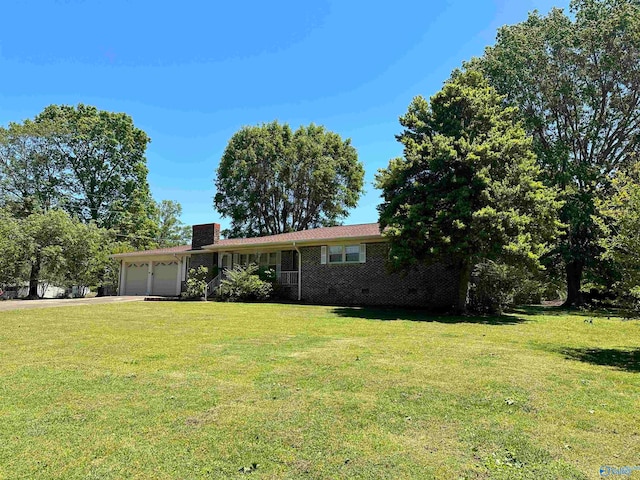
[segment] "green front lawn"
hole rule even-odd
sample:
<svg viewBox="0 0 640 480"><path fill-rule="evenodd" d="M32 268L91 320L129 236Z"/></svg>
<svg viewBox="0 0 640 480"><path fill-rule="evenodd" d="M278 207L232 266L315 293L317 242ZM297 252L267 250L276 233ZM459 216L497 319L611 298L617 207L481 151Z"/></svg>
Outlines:
<svg viewBox="0 0 640 480"><path fill-rule="evenodd" d="M0 478L392 478L532 478L599 478L600 465L640 465L640 324L636 321L591 317L527 308L501 318L445 318L412 312L289 305L146 302L0 312Z"/></svg>

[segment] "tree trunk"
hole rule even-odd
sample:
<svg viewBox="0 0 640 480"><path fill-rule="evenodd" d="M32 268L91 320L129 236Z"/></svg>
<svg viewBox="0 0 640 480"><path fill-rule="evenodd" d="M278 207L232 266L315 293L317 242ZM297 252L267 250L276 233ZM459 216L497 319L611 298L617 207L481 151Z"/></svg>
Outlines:
<svg viewBox="0 0 640 480"><path fill-rule="evenodd" d="M462 263L460 267L457 304L455 306L455 313L461 315L466 314L469 296L469 287L472 269L471 263L467 261Z"/></svg>
<svg viewBox="0 0 640 480"><path fill-rule="evenodd" d="M39 255L36 255L35 259L31 266L28 297L26 298L33 299L39 299L38 290L39 277L41 265L41 260Z"/></svg>
<svg viewBox="0 0 640 480"><path fill-rule="evenodd" d="M567 298L562 307L579 306L583 304L584 300L580 290L582 276L584 265L583 261L574 261L566 264Z"/></svg>

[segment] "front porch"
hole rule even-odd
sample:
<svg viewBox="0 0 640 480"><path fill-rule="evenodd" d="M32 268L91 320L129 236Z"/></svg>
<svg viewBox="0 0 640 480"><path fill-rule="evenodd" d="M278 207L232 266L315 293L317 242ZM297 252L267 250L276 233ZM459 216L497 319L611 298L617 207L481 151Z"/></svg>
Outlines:
<svg viewBox="0 0 640 480"><path fill-rule="evenodd" d="M237 266L247 266L251 264L257 265L261 271L270 270L275 272L276 283L293 296L297 296L298 291L300 274L299 269L299 253L295 250L254 250L250 252L237 250L239 251L221 251L217 252L217 275L208 283L207 290L207 296L213 295L222 282L226 277L226 272L231 269Z"/></svg>

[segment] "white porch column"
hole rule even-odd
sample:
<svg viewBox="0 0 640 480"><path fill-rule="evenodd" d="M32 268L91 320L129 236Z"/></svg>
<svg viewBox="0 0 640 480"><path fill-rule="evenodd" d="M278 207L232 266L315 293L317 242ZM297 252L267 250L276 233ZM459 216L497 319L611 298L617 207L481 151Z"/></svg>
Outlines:
<svg viewBox="0 0 640 480"><path fill-rule="evenodd" d="M181 289L182 271L184 258L182 257L178 259L177 277L176 282L176 295L180 296L181 291Z"/></svg>
<svg viewBox="0 0 640 480"><path fill-rule="evenodd" d="M126 295L126 290L127 270L127 266L126 262L123 258L121 261L120 278L120 284L118 290L118 295L122 296Z"/></svg>
<svg viewBox="0 0 640 480"><path fill-rule="evenodd" d="M154 262L150 260L148 264L148 269L147 286L147 290L146 295L151 295L152 290L153 278L153 266Z"/></svg>

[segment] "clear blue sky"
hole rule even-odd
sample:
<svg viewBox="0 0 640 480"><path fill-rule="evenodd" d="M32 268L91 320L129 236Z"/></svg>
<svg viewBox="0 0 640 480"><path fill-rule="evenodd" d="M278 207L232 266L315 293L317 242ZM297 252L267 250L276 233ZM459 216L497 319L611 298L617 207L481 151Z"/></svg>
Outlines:
<svg viewBox="0 0 640 480"><path fill-rule="evenodd" d="M365 166L367 192L345 223L376 222L379 194L371 184L376 171L402 152L394 137L400 130L398 119L415 95L429 96L438 91L452 69L493 43L498 26L519 22L533 9L546 13L552 6L567 7L569 0L528 0L352 1L344 0L219 2L209 1L162 2L78 0L38 1L4 0L2 8L2 27L0 31L0 125L33 117L49 104L91 104L105 110L126 112L152 139L147 152L150 185L155 199L175 199L183 205L183 221L188 224L222 221L212 205L214 172L228 140L241 126L278 120L294 127L314 122L351 139Z"/></svg>

